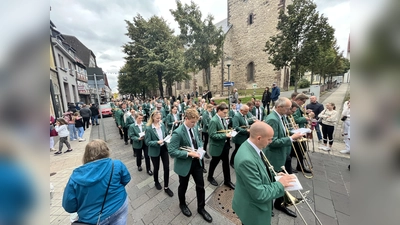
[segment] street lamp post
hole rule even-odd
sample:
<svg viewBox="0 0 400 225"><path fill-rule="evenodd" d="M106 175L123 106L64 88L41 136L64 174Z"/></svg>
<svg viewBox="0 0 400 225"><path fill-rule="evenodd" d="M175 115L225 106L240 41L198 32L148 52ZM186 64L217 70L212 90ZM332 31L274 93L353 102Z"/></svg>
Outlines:
<svg viewBox="0 0 400 225"><path fill-rule="evenodd" d="M231 59L229 57L225 60L226 62L226 64L228 68L228 82L232 82L230 80L230 73ZM231 103L231 99L230 86L228 86L228 106L230 112Z"/></svg>
<svg viewBox="0 0 400 225"><path fill-rule="evenodd" d="M97 79L96 77L97 75L95 74L93 75L87 75L89 76L93 76L94 78L97 97L99 105L100 108L100 97L98 91ZM101 121L102 121L101 123L103 131L104 139L104 141L107 141L105 131L103 117L101 111L100 113ZM98 132L98 133L100 137L100 132ZM98 75L101 76L103 75Z"/></svg>

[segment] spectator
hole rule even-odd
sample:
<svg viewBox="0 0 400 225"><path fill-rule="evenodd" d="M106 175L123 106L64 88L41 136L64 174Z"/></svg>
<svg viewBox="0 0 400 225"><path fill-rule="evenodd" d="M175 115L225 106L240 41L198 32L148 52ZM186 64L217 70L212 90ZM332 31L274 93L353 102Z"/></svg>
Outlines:
<svg viewBox="0 0 400 225"><path fill-rule="evenodd" d="M77 111L76 107L74 103L68 103L68 110L66 111L74 113Z"/></svg>
<svg viewBox="0 0 400 225"><path fill-rule="evenodd" d="M98 118L99 114L99 110L97 106L95 105L97 104L92 104L90 108L89 108L91 112L91 117L92 125L99 125Z"/></svg>
<svg viewBox="0 0 400 225"><path fill-rule="evenodd" d="M128 199L125 187L131 179L130 174L124 164L119 160L113 160L109 158L110 152L106 143L102 140L96 139L86 145L83 160L83 165L74 170L64 190L62 205L66 212L72 213L77 212L79 217L78 222L89 224L96 224L99 218L101 224L114 224L119 225L127 223L128 207Z"/></svg>
<svg viewBox="0 0 400 225"><path fill-rule="evenodd" d="M275 84L277 83L273 83L272 87L271 98L272 102L272 106L275 106L275 101L279 98L280 94L280 88Z"/></svg>
<svg viewBox="0 0 400 225"><path fill-rule="evenodd" d="M342 136L344 137L344 141L346 146L346 149L340 151L341 153L346 154L350 154L350 100L345 103L347 103L342 113L343 129Z"/></svg>
<svg viewBox="0 0 400 225"><path fill-rule="evenodd" d="M263 107L267 109L267 115L271 114L270 113L270 108L271 96L271 92L269 91L269 87L266 87L264 93L263 91L262 99Z"/></svg>
<svg viewBox="0 0 400 225"><path fill-rule="evenodd" d="M75 112L73 118L73 119L75 122L75 127L78 132L78 138L79 142L85 141L85 139L83 139L84 131L84 127L83 129L84 125L83 118L80 116L78 112Z"/></svg>
<svg viewBox="0 0 400 225"><path fill-rule="evenodd" d="M74 121L72 116L72 112L67 112L63 114L63 117L65 121L66 121L68 125L69 134L70 138L70 142L71 141L77 140L77 131L75 127L75 121Z"/></svg>
<svg viewBox="0 0 400 225"><path fill-rule="evenodd" d="M310 99L310 103L306 105L306 112L309 113L312 111L316 117L315 118L318 122L319 118L318 116L324 109L324 108L323 104L319 103L316 96L311 96ZM315 127L315 128L318 138L320 144L322 141L322 136L319 123L317 123Z"/></svg>
<svg viewBox="0 0 400 225"><path fill-rule="evenodd" d="M238 92L236 87L233 91L232 98L232 99L231 103L238 103Z"/></svg>
<svg viewBox="0 0 400 225"><path fill-rule="evenodd" d="M317 116L322 119L321 123L322 127L323 139L324 146L318 148L326 151L330 151L332 147L333 141L333 134L336 122L337 122L337 113L335 110L335 104L333 103L327 103L326 105L326 109ZM327 145L328 141L329 143L329 148Z"/></svg>
<svg viewBox="0 0 400 225"><path fill-rule="evenodd" d="M68 134L69 134L67 122L62 118L58 118L60 119L57 119L55 129L57 131L59 138L59 151L58 151L54 153L55 155L62 154L63 143L64 145L65 143L68 148L64 153L71 152L72 150L69 142L68 141Z"/></svg>
<svg viewBox="0 0 400 225"><path fill-rule="evenodd" d="M238 103L236 105L236 111L239 111L242 106L241 99L238 99Z"/></svg>
<svg viewBox="0 0 400 225"><path fill-rule="evenodd" d="M54 126L55 122L55 118L52 116L50 116L50 151L56 151L56 149L54 149L54 136L58 136L58 134L55 129Z"/></svg>
<svg viewBox="0 0 400 225"><path fill-rule="evenodd" d="M83 125L84 130L89 128L90 119L92 114L91 110L87 108L86 104L83 104L81 109L80 111L80 115L83 119L84 127Z"/></svg>

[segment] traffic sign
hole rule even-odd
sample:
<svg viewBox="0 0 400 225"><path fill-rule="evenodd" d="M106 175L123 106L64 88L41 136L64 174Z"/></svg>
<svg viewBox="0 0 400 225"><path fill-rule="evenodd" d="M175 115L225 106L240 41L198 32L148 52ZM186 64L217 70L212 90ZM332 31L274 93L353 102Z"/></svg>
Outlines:
<svg viewBox="0 0 400 225"><path fill-rule="evenodd" d="M234 86L234 82L224 82L223 85L225 87Z"/></svg>
<svg viewBox="0 0 400 225"><path fill-rule="evenodd" d="M252 85L254 89L257 88L257 84L255 83L252 84Z"/></svg>

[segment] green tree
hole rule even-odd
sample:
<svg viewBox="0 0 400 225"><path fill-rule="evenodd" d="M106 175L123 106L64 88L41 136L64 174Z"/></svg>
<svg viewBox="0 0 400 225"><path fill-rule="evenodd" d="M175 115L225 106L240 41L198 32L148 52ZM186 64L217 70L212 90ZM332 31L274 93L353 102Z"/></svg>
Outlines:
<svg viewBox="0 0 400 225"><path fill-rule="evenodd" d="M123 51L127 56L125 57L128 70L132 77L136 77L130 85L137 85L145 92L156 90L158 87L161 97L164 97L164 91L163 84L167 83L168 94L172 96L172 84L189 78L184 68L183 53L180 43L177 37L173 35L173 30L169 28L165 20L156 16L151 17L147 22L142 16L138 15L133 18L133 22L126 21L128 32L125 34L132 40L123 46Z"/></svg>
<svg viewBox="0 0 400 225"><path fill-rule="evenodd" d="M316 10L316 4L310 0L294 0L293 3L287 6L287 14L282 10L280 11L278 24L277 25L278 34L270 37L270 41L267 41L265 50L269 55L269 62L275 66L275 70L280 70L286 67L290 66L294 80L295 87L295 91L297 91L297 81L300 77L303 70L310 65L311 58L310 53L313 49L310 43L315 37L315 25L319 20L319 15Z"/></svg>
<svg viewBox="0 0 400 225"><path fill-rule="evenodd" d="M189 69L192 73L198 70L205 70L205 82L207 85L208 90L210 90L210 67L217 65L222 55L222 49L224 38L223 32L221 28L217 29L213 23L213 15L208 15L205 20L202 20L202 15L198 6L192 1L190 5L186 4L184 5L178 0L176 2L177 6L177 10L170 10L175 19L179 23L180 33L179 37L183 46L185 46L185 50L184 54L185 60L185 67Z"/></svg>

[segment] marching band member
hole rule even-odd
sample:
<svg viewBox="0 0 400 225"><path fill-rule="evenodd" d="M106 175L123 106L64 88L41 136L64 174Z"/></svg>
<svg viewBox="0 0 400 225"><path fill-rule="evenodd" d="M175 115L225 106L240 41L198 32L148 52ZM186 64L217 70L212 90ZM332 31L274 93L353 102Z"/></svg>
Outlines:
<svg viewBox="0 0 400 225"><path fill-rule="evenodd" d="M241 146L235 159L235 170L237 183L232 202L232 207L239 218L244 225L258 225L271 224L272 204L273 199L284 196L284 187L290 187L295 178L285 174L278 174L284 176L278 181L273 182L269 176L269 172L261 156L261 151L267 147L273 140L274 132L272 128L267 124L258 122L251 126L250 131L250 137Z"/></svg>
<svg viewBox="0 0 400 225"><path fill-rule="evenodd" d="M179 175L179 182L178 193L180 208L182 212L185 216L190 217L192 214L190 210L186 204L185 197L190 177L191 174L196 185L197 208L198 212L207 222L212 223L212 216L205 210L205 194L203 172L204 163L201 161L199 152L193 151L187 152L189 151L180 150L181 147L189 147L196 150L202 148L202 142L200 141L198 132L196 125L199 118L199 115L196 109L191 108L186 110L183 125L174 130L171 140L168 146L169 153L174 160L174 171Z"/></svg>
<svg viewBox="0 0 400 225"><path fill-rule="evenodd" d="M158 190L162 189L160 182L159 184L158 176L160 164L160 159L162 160L164 173L164 191L171 197L173 196L173 192L168 188L169 180L169 157L167 148L165 142L164 144L164 139L167 135L166 129L164 125L162 124L161 119L161 114L159 111L155 110L151 115L147 124L145 135L145 142L148 147L148 154L151 158L154 168L154 172L153 174L154 178L155 186Z"/></svg>
<svg viewBox="0 0 400 225"><path fill-rule="evenodd" d="M284 127L285 120L284 116L291 107L291 102L288 98L284 97L280 97L275 101L275 106L271 113L265 118L265 122L272 127L274 132L272 142L266 148L262 149L266 156L270 161L276 172L281 172L281 166L284 166L287 159L290 158L290 154L292 142L304 136L300 133L296 133L288 137L285 126ZM296 213L289 209L283 204L284 200L283 197L280 197L275 200L274 207L292 217L297 217Z"/></svg>
<svg viewBox="0 0 400 225"><path fill-rule="evenodd" d="M208 129L210 146L209 151L212 158L210 163L208 176L207 180L214 186L219 186L213 176L215 169L219 162L222 160L223 173L224 177L224 184L234 190L235 186L231 181L229 163L229 149L231 148L230 143L231 134L224 132L218 133L218 131L223 130L227 130L227 124L224 118L225 118L228 112L228 107L225 103L221 103L221 104L217 106L217 112L215 116L210 120Z"/></svg>
<svg viewBox="0 0 400 225"><path fill-rule="evenodd" d="M203 112L202 117L202 135L204 143L203 148L206 152L205 154L205 158L209 159L210 157L207 152L207 147L209 140L209 133L208 135L209 124L212 118L211 112L213 108L213 105L209 104L207 105L207 109Z"/></svg>
<svg viewBox="0 0 400 225"><path fill-rule="evenodd" d="M233 129L238 132L236 136L232 138L233 143L235 143L235 149L232 154L230 160L230 164L233 169L234 167L234 159L236 154L242 143L246 141L249 136L249 124L247 120L246 116L249 111L249 107L247 105L243 105L240 109L240 111L236 113L232 119Z"/></svg>
<svg viewBox="0 0 400 225"><path fill-rule="evenodd" d="M126 126L126 122L127 118L131 116L129 111L126 106L126 103L122 103L121 106L121 108L116 111L115 116L116 121L121 132L120 131L120 135L122 132L121 138L122 140L122 134L126 146L127 144L128 146L128 127Z"/></svg>

